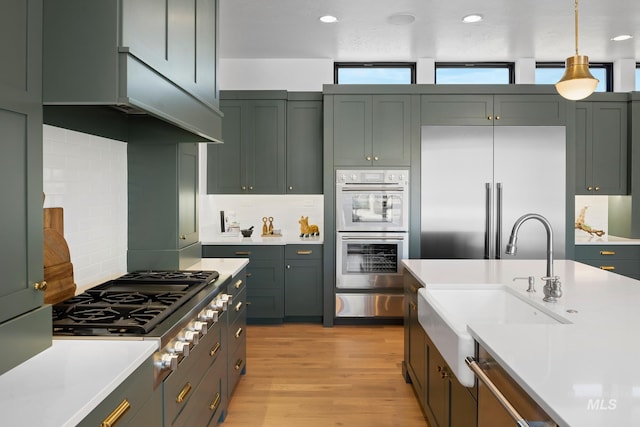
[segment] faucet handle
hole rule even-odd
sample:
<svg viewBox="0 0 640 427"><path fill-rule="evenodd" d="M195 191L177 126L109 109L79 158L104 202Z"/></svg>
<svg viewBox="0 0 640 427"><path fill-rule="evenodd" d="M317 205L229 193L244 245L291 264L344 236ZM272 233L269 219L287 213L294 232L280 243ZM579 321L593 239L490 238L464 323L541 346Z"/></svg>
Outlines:
<svg viewBox="0 0 640 427"><path fill-rule="evenodd" d="M513 281L520 280L528 280L528 285L527 292L536 292L535 287L535 277L533 276L530 276L526 277L517 277L513 278Z"/></svg>

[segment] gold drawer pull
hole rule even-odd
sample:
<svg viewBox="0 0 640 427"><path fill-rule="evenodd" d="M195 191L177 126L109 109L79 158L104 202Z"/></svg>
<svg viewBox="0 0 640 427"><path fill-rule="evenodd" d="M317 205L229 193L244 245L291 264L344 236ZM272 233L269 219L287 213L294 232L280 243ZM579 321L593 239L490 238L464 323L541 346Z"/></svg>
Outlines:
<svg viewBox="0 0 640 427"><path fill-rule="evenodd" d="M614 251L600 251L600 255L607 256L615 255L617 253Z"/></svg>
<svg viewBox="0 0 640 427"><path fill-rule="evenodd" d="M249 251L237 251L236 250L235 255L239 255L246 256L250 255L252 253Z"/></svg>
<svg viewBox="0 0 640 427"><path fill-rule="evenodd" d="M112 427L116 425L116 424L124 415L130 408L131 406L128 400L124 399L114 410L114 411L105 418L100 425L100 427Z"/></svg>
<svg viewBox="0 0 640 427"><path fill-rule="evenodd" d="M312 254L313 251L311 250L298 250L297 253L299 255L308 255Z"/></svg>
<svg viewBox="0 0 640 427"><path fill-rule="evenodd" d="M243 330L240 326L240 329L239 327L235 334L235 338L240 338L241 334L242 335Z"/></svg>
<svg viewBox="0 0 640 427"><path fill-rule="evenodd" d="M417 311L417 307L415 303L411 301L410 303L409 301L409 305L410 307L413 311Z"/></svg>
<svg viewBox="0 0 640 427"><path fill-rule="evenodd" d="M235 311L238 312L241 310L243 304L241 300L240 302L238 302L234 308Z"/></svg>
<svg viewBox="0 0 640 427"><path fill-rule="evenodd" d="M176 400L177 403L183 403L190 392L192 388L191 384L188 381L186 384L180 392L177 397Z"/></svg>
<svg viewBox="0 0 640 427"><path fill-rule="evenodd" d="M608 271L612 271L616 269L615 268L614 266L599 266L600 269Z"/></svg>
<svg viewBox="0 0 640 427"><path fill-rule="evenodd" d="M221 347L221 344L218 342L217 341L215 345L210 351L210 356L212 357L218 352Z"/></svg>
<svg viewBox="0 0 640 427"><path fill-rule="evenodd" d="M242 287L243 281L244 280L239 279L239 280L235 282L234 287L236 289L240 289L241 285Z"/></svg>
<svg viewBox="0 0 640 427"><path fill-rule="evenodd" d="M213 402L209 405L209 409L212 411L215 411L219 405L221 401L221 397L219 392L217 392Z"/></svg>
<svg viewBox="0 0 640 427"><path fill-rule="evenodd" d="M235 370L240 370L241 367L243 363L243 360L242 359L238 359L234 367Z"/></svg>
<svg viewBox="0 0 640 427"><path fill-rule="evenodd" d="M415 286L411 286L410 288L412 293L417 293L419 289L419 288Z"/></svg>
<svg viewBox="0 0 640 427"><path fill-rule="evenodd" d="M253 275L249 272L247 272L246 275L247 278L251 277Z"/></svg>

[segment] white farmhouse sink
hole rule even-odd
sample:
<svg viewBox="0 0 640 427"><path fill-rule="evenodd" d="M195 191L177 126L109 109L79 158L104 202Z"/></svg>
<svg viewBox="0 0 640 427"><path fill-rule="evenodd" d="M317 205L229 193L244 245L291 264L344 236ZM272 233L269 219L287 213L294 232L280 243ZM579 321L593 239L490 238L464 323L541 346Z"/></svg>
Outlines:
<svg viewBox="0 0 640 427"><path fill-rule="evenodd" d="M471 388L474 384L474 375L464 361L467 356L474 356L474 341L467 329L467 325L474 323L511 324L548 324L571 323L520 295L509 287L497 284L482 284L474 285L466 284L464 285L433 285L419 290L418 305L418 317L420 323L438 349L462 385Z"/></svg>

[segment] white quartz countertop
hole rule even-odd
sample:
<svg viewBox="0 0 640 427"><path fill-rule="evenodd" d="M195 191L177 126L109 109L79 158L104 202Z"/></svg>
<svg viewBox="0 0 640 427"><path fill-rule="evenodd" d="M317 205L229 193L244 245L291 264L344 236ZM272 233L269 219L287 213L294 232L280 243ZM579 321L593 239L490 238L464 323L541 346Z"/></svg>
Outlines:
<svg viewBox="0 0 640 427"><path fill-rule="evenodd" d="M607 235L601 237L584 235L576 236L575 245L640 245L640 239L633 239Z"/></svg>
<svg viewBox="0 0 640 427"><path fill-rule="evenodd" d="M17 427L58 427L75 426L132 373L157 349L157 341L77 340L54 340L52 346L0 376L0 412L2 416L2 425Z"/></svg>
<svg viewBox="0 0 640 427"><path fill-rule="evenodd" d="M249 262L249 260L245 258L202 258L201 260L185 269L188 270L215 270L221 275L225 275L236 276Z"/></svg>
<svg viewBox="0 0 640 427"><path fill-rule="evenodd" d="M323 244L323 237L322 235L314 237L302 238L295 234L283 234L279 236L269 237L262 237L259 233L255 233L249 238L244 238L241 234L228 236L226 235L209 233L208 235L201 235L201 245L278 245L301 244Z"/></svg>
<svg viewBox="0 0 640 427"><path fill-rule="evenodd" d="M640 345L636 329L640 322L640 282L573 261L556 260L554 273L560 277L564 295L555 303L542 303L542 280L546 264L544 260L506 260L404 260L404 265L423 285L474 284L501 283L526 294L527 281L513 281L514 277L535 276L540 303L571 323L547 325L473 324L468 325L469 332L513 377L560 426L594 427L628 425L640 425L640 370L637 366Z"/></svg>

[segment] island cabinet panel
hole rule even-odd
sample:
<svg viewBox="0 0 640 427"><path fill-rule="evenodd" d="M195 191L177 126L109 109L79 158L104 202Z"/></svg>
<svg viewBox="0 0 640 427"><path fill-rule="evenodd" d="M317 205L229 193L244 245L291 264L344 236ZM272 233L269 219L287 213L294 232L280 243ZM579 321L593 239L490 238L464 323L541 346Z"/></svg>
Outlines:
<svg viewBox="0 0 640 427"><path fill-rule="evenodd" d="M205 245L202 249L202 256L206 258L249 258L246 277L247 323L282 323L284 319L284 247L279 245Z"/></svg>
<svg viewBox="0 0 640 427"><path fill-rule="evenodd" d="M565 125L566 119L566 104L558 95L443 95L422 95L421 125L459 125L514 126L539 126Z"/></svg>
<svg viewBox="0 0 640 427"><path fill-rule="evenodd" d="M409 166L411 161L411 107L410 95L334 95L333 100L333 136L334 166Z"/></svg>
<svg viewBox="0 0 640 427"><path fill-rule="evenodd" d="M413 276L405 272L404 277L404 311L405 315L404 320L404 354L403 369L406 381L412 384L423 411L426 404L426 380L427 354L426 335L418 320L417 292L423 286Z"/></svg>
<svg viewBox="0 0 640 427"><path fill-rule="evenodd" d="M292 99L292 93L287 102L286 171L286 194L322 194L323 162L323 104L321 94L310 94L306 96L312 100L302 99L298 96Z"/></svg>
<svg viewBox="0 0 640 427"><path fill-rule="evenodd" d="M585 195L628 195L628 137L627 133L628 113L628 106L626 102L613 101L609 102L589 101L576 102L576 194Z"/></svg>
<svg viewBox="0 0 640 427"><path fill-rule="evenodd" d="M5 244L0 249L3 277L0 287L0 339L12 345L5 346L0 363L0 375L51 345L51 306L44 306L44 292L35 289L34 284L43 282L43 238L42 215L43 198L42 151L42 15L43 7L42 0L19 1L3 2L0 18L0 33L6 42L0 44L0 54L3 60L0 69L0 127L2 134L2 156L0 160L0 172L2 176L0 194L4 201L0 217L2 221L0 227Z"/></svg>
<svg viewBox="0 0 640 427"><path fill-rule="evenodd" d="M144 407L150 405L157 408L157 394L162 395L161 389L153 390L153 368L153 355L144 362L90 413L79 423L77 427L85 427L103 425L111 425L120 424L135 427L152 426L150 425L161 426L163 418L161 410L153 412ZM141 411L149 415L147 419L137 416ZM128 408L123 414L119 415L120 410ZM112 424L105 424L108 420Z"/></svg>
<svg viewBox="0 0 640 427"><path fill-rule="evenodd" d="M286 104L285 99L222 99L220 103L221 109L225 115L225 123L223 129L223 145L209 145L207 151L207 193L212 194L283 194L285 190Z"/></svg>
<svg viewBox="0 0 640 427"><path fill-rule="evenodd" d="M322 245L286 245L285 250L285 320L290 321L311 321L318 322L322 320L323 306L323 280Z"/></svg>
<svg viewBox="0 0 640 427"><path fill-rule="evenodd" d="M607 271L640 280L640 245L576 245L575 252L575 260Z"/></svg>

